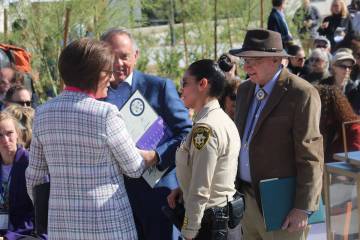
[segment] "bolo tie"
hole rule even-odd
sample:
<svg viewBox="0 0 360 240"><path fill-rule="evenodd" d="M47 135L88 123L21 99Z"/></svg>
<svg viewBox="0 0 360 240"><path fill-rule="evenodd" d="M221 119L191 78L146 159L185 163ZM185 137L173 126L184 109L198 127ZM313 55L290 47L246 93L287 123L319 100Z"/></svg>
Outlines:
<svg viewBox="0 0 360 240"><path fill-rule="evenodd" d="M250 137L255 120L255 118L256 116L263 99L265 98L267 93L266 92L263 88L261 88L256 92L255 96L258 101L256 105L254 113L252 117L246 139L245 144L246 145L247 145Z"/></svg>

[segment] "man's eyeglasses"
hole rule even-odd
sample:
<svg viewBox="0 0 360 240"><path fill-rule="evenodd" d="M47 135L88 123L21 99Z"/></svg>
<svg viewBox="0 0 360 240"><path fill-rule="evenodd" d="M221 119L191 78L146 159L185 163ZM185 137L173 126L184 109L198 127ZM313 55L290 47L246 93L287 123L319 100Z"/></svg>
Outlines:
<svg viewBox="0 0 360 240"><path fill-rule="evenodd" d="M11 103L14 103L20 105L24 107L31 107L31 101L11 101Z"/></svg>
<svg viewBox="0 0 360 240"><path fill-rule="evenodd" d="M240 65L246 65L244 64L251 66L252 66L260 64L263 58L259 57L252 57L250 58L241 58L240 61Z"/></svg>

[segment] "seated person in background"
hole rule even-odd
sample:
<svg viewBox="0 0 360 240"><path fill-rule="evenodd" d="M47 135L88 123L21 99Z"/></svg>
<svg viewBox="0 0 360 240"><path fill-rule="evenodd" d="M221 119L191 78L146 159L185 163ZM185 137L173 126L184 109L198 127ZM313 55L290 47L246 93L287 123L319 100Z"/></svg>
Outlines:
<svg viewBox="0 0 360 240"><path fill-rule="evenodd" d="M319 48L323 49L325 52L330 53L331 49L330 41L324 36L319 36L314 39L314 40L312 49Z"/></svg>
<svg viewBox="0 0 360 240"><path fill-rule="evenodd" d="M10 67L4 67L6 68L1 68L0 73L1 73L1 77L7 79L11 85L15 84L16 82L16 70Z"/></svg>
<svg viewBox="0 0 360 240"><path fill-rule="evenodd" d="M25 87L31 94L31 99L33 107L36 107L38 103L39 99L38 95L35 91L33 80L38 78L38 77L35 72L31 74L21 72L12 67L5 67L7 68L2 68L0 71L1 76L9 81L11 86L14 85L20 85Z"/></svg>
<svg viewBox="0 0 360 240"><path fill-rule="evenodd" d="M4 112L0 112L0 146L1 168L0 177L1 181L0 190L0 215L3 225L0 224L0 235L3 236L7 239L31 239L31 237L25 238L21 238L32 233L34 227L33 223L34 219L34 211L32 202L27 193L25 177L25 171L28 165L29 159L29 154L21 145L21 131L16 119L8 113ZM8 219L8 224L3 222L4 219Z"/></svg>
<svg viewBox="0 0 360 240"><path fill-rule="evenodd" d="M306 72L307 67L305 67L305 61L306 59L304 50L301 46L297 45L290 45L287 50L287 53L293 57L289 57L289 63L287 67L293 74L300 76L300 75L304 75Z"/></svg>
<svg viewBox="0 0 360 240"><path fill-rule="evenodd" d="M356 61L356 64L354 65L352 70L350 74L350 78L354 85L353 84L354 87L352 91L346 94L354 110L357 114L360 114L360 42L355 42L352 44L353 54L353 55Z"/></svg>
<svg viewBox="0 0 360 240"><path fill-rule="evenodd" d="M228 114L229 117L233 120L234 120L235 114L235 108L236 94L237 90L240 85L241 82L237 80L231 80L233 81L228 81L225 85L224 91L219 100L220 105L224 112Z"/></svg>
<svg viewBox="0 0 360 240"><path fill-rule="evenodd" d="M307 74L301 75L301 77L311 83L317 82L327 78L330 76L329 70L329 61L327 55L327 53L321 49L317 48L312 51L312 52L309 58L309 71Z"/></svg>
<svg viewBox="0 0 360 240"><path fill-rule="evenodd" d="M318 84L333 85L335 86L348 97L348 100L353 99L352 95L354 91L357 91L358 84L351 80L350 76L352 68L355 64L355 60L352 54L350 49L339 49L333 58L331 65L331 70L332 76L329 77L318 82L320 83ZM353 105L358 103L355 103L350 102Z"/></svg>
<svg viewBox="0 0 360 240"><path fill-rule="evenodd" d="M20 105L24 107L31 107L32 102L31 99L31 94L24 86L20 85L15 85L11 87L10 87L6 94L4 99L5 107L9 106L11 104L16 104Z"/></svg>
<svg viewBox="0 0 360 240"><path fill-rule="evenodd" d="M360 80L360 42L354 42L352 45L353 57L355 58L356 62L356 64L354 66L350 75L350 77L353 81L357 81Z"/></svg>
<svg viewBox="0 0 360 240"><path fill-rule="evenodd" d="M342 129L342 123L349 121L360 120L359 115L355 114L348 101L342 93L336 86L322 85L315 85L315 87L318 91L321 99L321 108L320 131L323 136L324 152L324 162L333 162L333 154L336 153L344 152ZM346 135L348 151L356 151L360 150L360 123L354 123L348 125L346 128Z"/></svg>
<svg viewBox="0 0 360 240"><path fill-rule="evenodd" d="M5 77L2 73L3 69L0 69L0 100L3 100L5 96L6 93L10 87L11 86L10 83L9 79Z"/></svg>
<svg viewBox="0 0 360 240"><path fill-rule="evenodd" d="M29 107L23 107L19 105L15 104L11 104L11 105L5 108L4 111L9 113L10 114L16 119L17 119L22 133L22 139L23 145L25 149L29 150L32 136L32 124L35 110Z"/></svg>
<svg viewBox="0 0 360 240"><path fill-rule="evenodd" d="M351 4L352 5L352 9L351 18L352 31L348 32L344 38L344 40L343 41L339 43L338 47L346 47L350 48L351 47L353 43L358 42L360 41L360 0L353 0Z"/></svg>
<svg viewBox="0 0 360 240"><path fill-rule="evenodd" d="M336 53L333 58L331 64L331 73L333 75L328 77L328 78L320 80L319 82L320 84L333 85L337 86L339 89L345 93L345 89L349 87L350 86L346 86L351 82L349 82L351 70L355 63L355 60L353 56L350 49L349 48L350 52L345 50L336 52Z"/></svg>
<svg viewBox="0 0 360 240"><path fill-rule="evenodd" d="M319 34L325 36L330 41L331 45L331 52L335 51L337 46L336 45L343 40L346 33L351 32L352 28L350 16L347 9L344 0L333 0L331 6L331 15L325 17L318 30Z"/></svg>
<svg viewBox="0 0 360 240"><path fill-rule="evenodd" d="M301 5L296 11L293 18L293 23L296 25L298 34L302 45L306 52L308 54L314 39L317 35L317 29L319 25L320 17L320 15L318 9L310 4L310 0L303 0Z"/></svg>
<svg viewBox="0 0 360 240"><path fill-rule="evenodd" d="M328 59L329 62L331 62L332 58L331 49L331 45L329 40L324 36L319 36L314 39L313 46L312 50L319 48L326 52Z"/></svg>

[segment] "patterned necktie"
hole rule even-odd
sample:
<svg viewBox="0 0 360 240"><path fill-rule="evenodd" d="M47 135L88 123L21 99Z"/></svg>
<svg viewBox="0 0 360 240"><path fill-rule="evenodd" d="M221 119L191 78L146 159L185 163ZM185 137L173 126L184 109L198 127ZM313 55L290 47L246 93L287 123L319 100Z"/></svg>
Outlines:
<svg viewBox="0 0 360 240"><path fill-rule="evenodd" d="M250 136L250 135L252 131L256 116L263 99L265 98L267 93L266 92L264 89L260 88L256 93L255 95L257 100L257 102L254 113L251 120L247 134L246 140L245 143L248 143Z"/></svg>

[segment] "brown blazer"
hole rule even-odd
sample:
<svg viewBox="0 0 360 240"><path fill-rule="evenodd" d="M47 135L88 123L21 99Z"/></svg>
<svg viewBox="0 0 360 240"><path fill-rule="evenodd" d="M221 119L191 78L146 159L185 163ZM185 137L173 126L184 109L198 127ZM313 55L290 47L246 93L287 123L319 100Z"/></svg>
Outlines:
<svg viewBox="0 0 360 240"><path fill-rule="evenodd" d="M316 89L306 81L291 73L284 67L281 73L258 120L253 133L249 148L250 168L253 188L255 191L257 201L260 207L259 188L259 180L278 177L279 178L295 176L297 180L296 194L294 206L299 209L314 211L317 209L322 185L323 163L323 148L322 135L320 134L319 125L321 106L320 98ZM243 137L244 130L248 112L252 99L256 85L249 80L240 85L237 93L235 122L239 131L240 137Z"/></svg>

